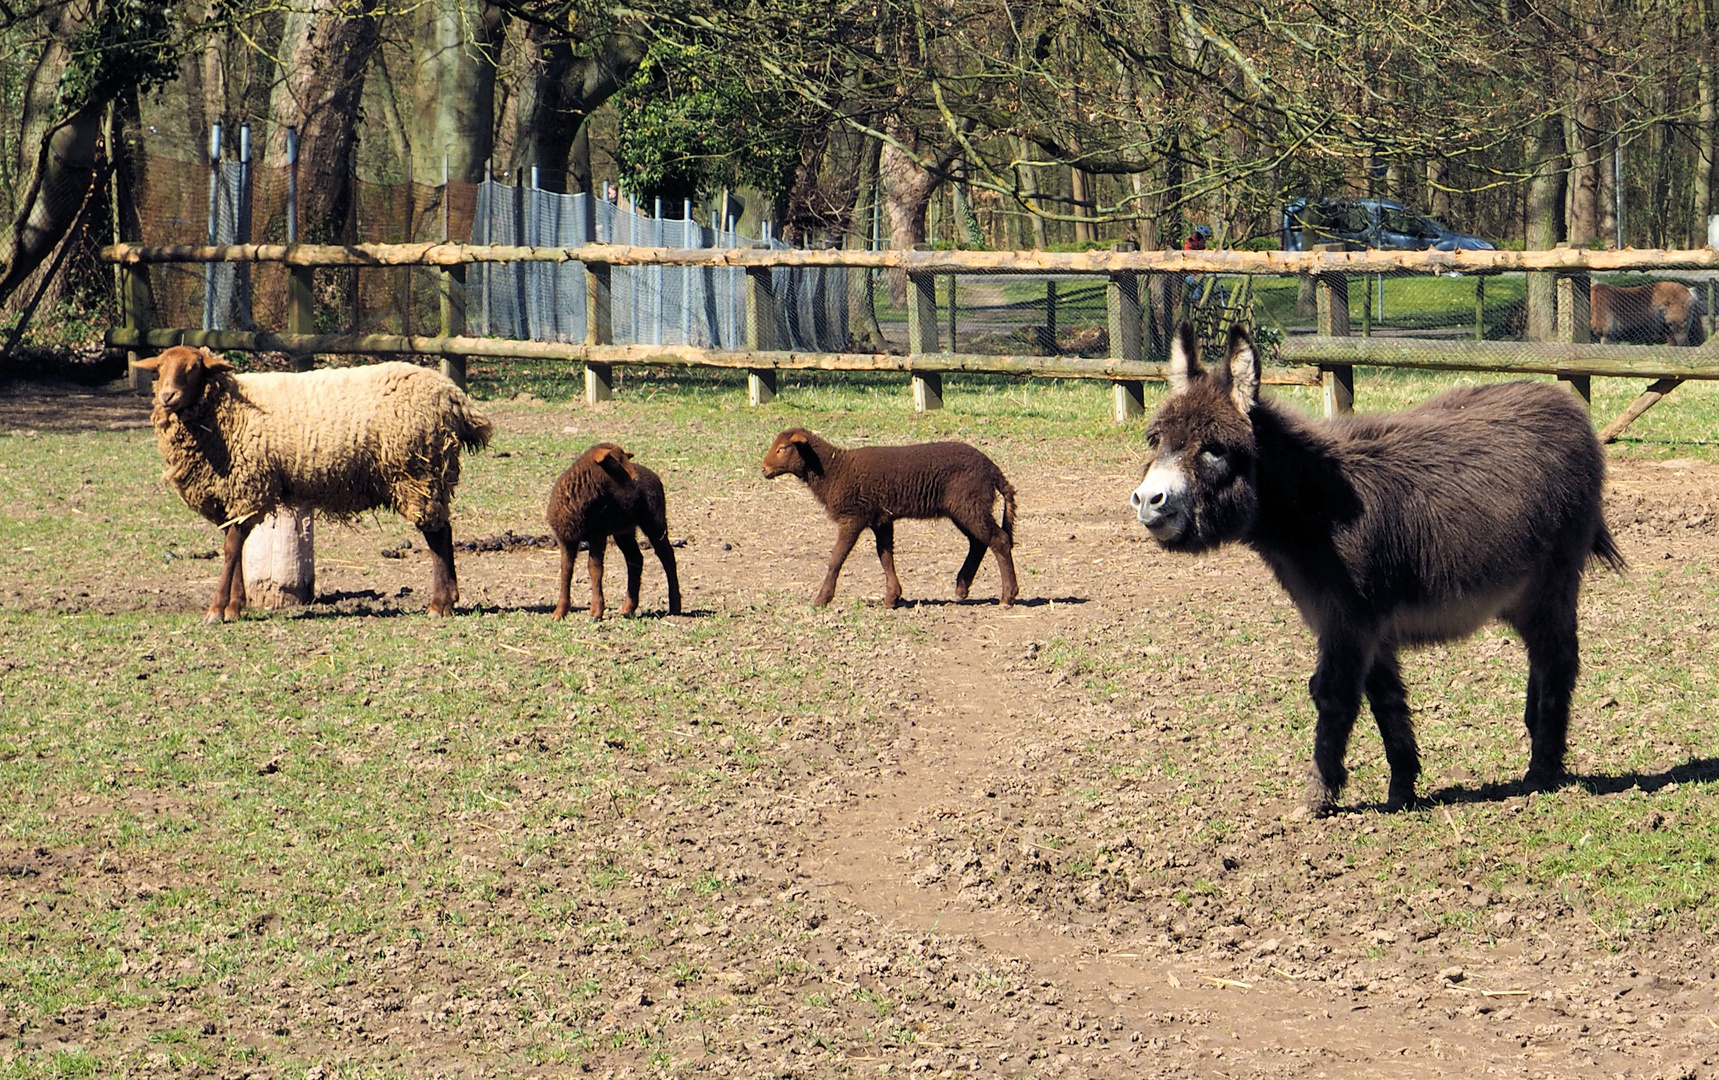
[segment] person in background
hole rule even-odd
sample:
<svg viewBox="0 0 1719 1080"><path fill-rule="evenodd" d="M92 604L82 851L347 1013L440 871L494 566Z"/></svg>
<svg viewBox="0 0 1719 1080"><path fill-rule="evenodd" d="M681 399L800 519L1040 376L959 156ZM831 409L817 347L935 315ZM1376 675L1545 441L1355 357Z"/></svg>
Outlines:
<svg viewBox="0 0 1719 1080"><path fill-rule="evenodd" d="M1212 228L1204 223L1196 226L1186 240L1184 250L1206 250L1209 242L1213 235Z"/></svg>

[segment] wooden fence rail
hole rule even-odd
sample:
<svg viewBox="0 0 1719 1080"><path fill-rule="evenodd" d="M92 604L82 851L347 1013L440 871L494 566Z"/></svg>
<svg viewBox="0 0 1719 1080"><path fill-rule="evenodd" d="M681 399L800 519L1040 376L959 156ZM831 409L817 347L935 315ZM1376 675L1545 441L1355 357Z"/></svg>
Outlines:
<svg viewBox="0 0 1719 1080"><path fill-rule="evenodd" d="M1610 437L1685 379L1719 379L1719 349L1597 345L1588 343L1588 279L1593 271L1719 270L1719 250L1398 251L1317 249L1305 252L1139 251L1124 243L1115 250L1071 253L640 248L598 244L561 248L428 244L161 246L121 244L102 249L102 258L121 266L125 326L107 334L108 344L135 352L183 343L232 350L285 352L306 368L315 354L417 354L441 357L443 371L463 385L469 356L562 360L585 364L588 401L610 397L616 365L700 366L748 370L749 401L760 405L775 397L779 370L894 371L911 375L916 408L941 407L943 373L968 372L1111 380L1115 415L1121 421L1143 413L1143 381L1162 379L1164 364L1149 359L1143 304L1154 276L1192 274L1307 275L1317 291L1318 334L1283 340L1264 376L1267 383L1322 386L1328 415L1352 409L1355 366L1553 374L1586 398L1592 376L1656 380L1607 433ZM996 356L938 350L935 276L979 273L1026 275L1089 275L1106 277L1110 357ZM1556 342L1438 341L1349 336L1348 282L1351 275L1393 273L1489 275L1515 271L1548 275L1557 299ZM842 267L905 271L908 285L908 354L787 352L774 347L769 267ZM609 281L613 266L737 267L748 272L745 350L613 344ZM151 328L147 270L152 263L275 262L290 268L287 333ZM583 344L466 337L466 267L489 262L581 263L586 270L587 334ZM440 268L440 335L314 334L310 274L317 267L414 267Z"/></svg>

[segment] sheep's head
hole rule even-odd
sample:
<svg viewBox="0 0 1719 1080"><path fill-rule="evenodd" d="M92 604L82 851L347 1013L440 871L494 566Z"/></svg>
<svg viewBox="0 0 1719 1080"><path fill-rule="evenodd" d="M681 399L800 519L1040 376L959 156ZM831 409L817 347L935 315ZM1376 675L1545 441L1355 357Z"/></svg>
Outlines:
<svg viewBox="0 0 1719 1080"><path fill-rule="evenodd" d="M196 349L186 346L173 346L154 357L138 360L136 366L156 373L154 399L158 407L169 413L179 413L201 402L208 373L233 370L232 365L206 348Z"/></svg>
<svg viewBox="0 0 1719 1080"><path fill-rule="evenodd" d="M629 463L634 456L615 443L599 443L591 447L586 454L590 461L612 474L618 474L628 479L637 479L636 468Z"/></svg>
<svg viewBox="0 0 1719 1080"><path fill-rule="evenodd" d="M811 434L804 428L795 428L783 431L775 439L763 459L763 476L768 479L790 473L804 480L809 471L821 471L821 465L810 442Z"/></svg>

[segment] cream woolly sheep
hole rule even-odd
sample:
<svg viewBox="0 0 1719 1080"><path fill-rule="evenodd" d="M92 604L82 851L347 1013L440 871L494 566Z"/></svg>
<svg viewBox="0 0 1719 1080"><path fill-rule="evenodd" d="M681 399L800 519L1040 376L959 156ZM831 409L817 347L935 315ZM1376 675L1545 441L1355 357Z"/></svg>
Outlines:
<svg viewBox="0 0 1719 1080"><path fill-rule="evenodd" d="M391 508L419 528L435 561L430 614L451 615L458 597L448 505L460 473L459 450L484 448L494 430L461 390L437 372L401 362L299 373L235 374L231 365L208 351L177 345L137 365L157 373L152 420L167 468L164 476L189 506L225 530L224 566L205 621L236 620L246 605L242 565L243 543L253 527L280 504L304 505L338 518L378 508Z"/></svg>

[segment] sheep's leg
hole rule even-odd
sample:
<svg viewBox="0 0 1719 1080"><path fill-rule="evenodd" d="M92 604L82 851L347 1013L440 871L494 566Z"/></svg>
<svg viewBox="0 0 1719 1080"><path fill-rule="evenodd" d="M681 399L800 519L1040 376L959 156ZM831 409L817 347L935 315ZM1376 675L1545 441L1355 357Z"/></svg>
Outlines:
<svg viewBox="0 0 1719 1080"><path fill-rule="evenodd" d="M1324 816L1336 810L1338 797L1348 777L1344 761L1348 742L1359 710L1364 678L1371 666L1358 644L1321 639L1316 669L1309 683L1309 690L1317 712L1314 755L1314 771L1308 794L1308 807L1314 814Z"/></svg>
<svg viewBox="0 0 1719 1080"><path fill-rule="evenodd" d="M641 551L632 532L615 533L613 538L617 547L621 552L626 566L627 584L627 596L621 612L622 616L630 616L635 612L638 606L642 580L643 559Z"/></svg>
<svg viewBox="0 0 1719 1080"><path fill-rule="evenodd" d="M237 522L228 526L225 532L223 551L223 566L214 598L205 615L206 624L238 620L247 606L242 562L244 545L257 520L253 519L247 522Z"/></svg>
<svg viewBox="0 0 1719 1080"><path fill-rule="evenodd" d="M676 562L673 547L666 530L659 536L646 536L650 543L663 568L667 580L668 598L668 614L678 616L681 612L681 599Z"/></svg>
<svg viewBox="0 0 1719 1080"><path fill-rule="evenodd" d="M813 606L822 607L830 603L834 596L840 571L864 527L863 522L857 519L843 519L837 522L837 538L831 554L826 576L813 602Z"/></svg>
<svg viewBox="0 0 1719 1080"><path fill-rule="evenodd" d="M1387 759L1391 769L1391 777L1385 810L1394 811L1409 807L1415 800L1415 787L1420 769L1418 748L1397 659L1394 652L1382 650L1375 658L1365 682L1365 694L1382 738Z"/></svg>
<svg viewBox="0 0 1719 1080"><path fill-rule="evenodd" d="M969 551L956 576L955 587L957 600L967 600L972 583L988 546L974 534L963 528L962 531L969 541Z"/></svg>
<svg viewBox="0 0 1719 1080"><path fill-rule="evenodd" d="M895 569L893 551L894 541L893 522L883 522L872 526L879 560L885 579L886 589L883 602L886 607L895 608L901 599L902 591Z"/></svg>
<svg viewBox="0 0 1719 1080"><path fill-rule="evenodd" d="M579 542L577 538L561 538L561 561L558 594L558 601L553 617L557 620L563 619L570 609L570 589L576 566L576 556Z"/></svg>
<svg viewBox="0 0 1719 1080"><path fill-rule="evenodd" d="M1576 608L1577 582L1553 586L1542 594L1543 602L1522 618L1511 621L1523 639L1530 663L1524 718L1531 740L1531 758L1524 782L1531 788L1547 791L1563 780L1570 701L1579 669L1579 645Z"/></svg>
<svg viewBox="0 0 1719 1080"><path fill-rule="evenodd" d="M590 614L593 619L599 619L603 617L605 600L602 583L604 568L604 560L608 537L599 533L588 538L588 566L591 583L591 598Z"/></svg>
<svg viewBox="0 0 1719 1080"><path fill-rule="evenodd" d="M451 526L445 525L439 528L420 528L432 558L432 585L428 613L434 616L452 616L459 598Z"/></svg>

